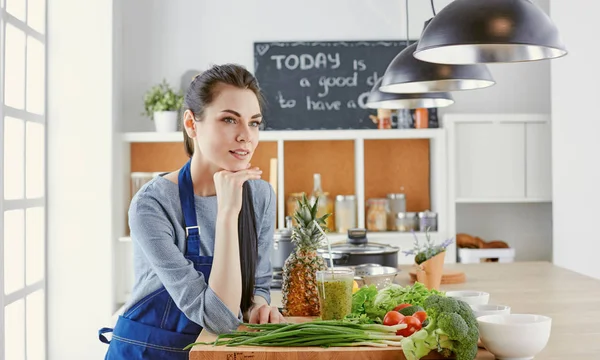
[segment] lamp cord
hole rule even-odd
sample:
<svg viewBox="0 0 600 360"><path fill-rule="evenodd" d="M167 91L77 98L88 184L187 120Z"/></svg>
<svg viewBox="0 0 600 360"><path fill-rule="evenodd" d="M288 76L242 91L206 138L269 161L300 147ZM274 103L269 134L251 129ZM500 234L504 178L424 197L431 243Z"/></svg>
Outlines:
<svg viewBox="0 0 600 360"><path fill-rule="evenodd" d="M430 0L432 11L434 16L436 16L436 13L434 4L434 0Z"/></svg>
<svg viewBox="0 0 600 360"><path fill-rule="evenodd" d="M406 16L406 47L409 47L409 9L408 0L405 0Z"/></svg>

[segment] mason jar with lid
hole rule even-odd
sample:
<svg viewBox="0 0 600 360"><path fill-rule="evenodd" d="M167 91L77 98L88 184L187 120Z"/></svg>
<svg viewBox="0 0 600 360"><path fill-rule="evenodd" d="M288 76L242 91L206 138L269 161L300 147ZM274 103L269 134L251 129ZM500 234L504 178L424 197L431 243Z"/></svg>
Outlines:
<svg viewBox="0 0 600 360"><path fill-rule="evenodd" d="M366 215L367 221L367 230L372 231L387 231L387 218L389 211L389 207L388 200L384 198L374 198L368 200L367 203L368 210Z"/></svg>
<svg viewBox="0 0 600 360"><path fill-rule="evenodd" d="M337 195L335 202L335 222L336 232L341 233L346 233L350 229L356 227L356 211L357 206L356 201L356 195Z"/></svg>
<svg viewBox="0 0 600 360"><path fill-rule="evenodd" d="M418 216L419 218L419 230L423 232L428 231L437 231L437 213L427 210L423 212L419 212Z"/></svg>
<svg viewBox="0 0 600 360"><path fill-rule="evenodd" d="M388 230L392 231L396 231L395 219L397 214L402 212L406 212L406 198L405 194L401 193L391 193L386 196L388 200L390 210L388 216L387 222L387 226Z"/></svg>
<svg viewBox="0 0 600 360"><path fill-rule="evenodd" d="M403 212L396 214L395 221L396 231L404 232L408 232L417 230L418 228L416 213L412 212Z"/></svg>

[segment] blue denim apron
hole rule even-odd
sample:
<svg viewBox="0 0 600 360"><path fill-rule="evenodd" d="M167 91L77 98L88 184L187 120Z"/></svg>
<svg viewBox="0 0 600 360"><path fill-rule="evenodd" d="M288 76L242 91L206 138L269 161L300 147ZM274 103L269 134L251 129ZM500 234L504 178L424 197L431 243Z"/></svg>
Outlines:
<svg viewBox="0 0 600 360"><path fill-rule="evenodd" d="M120 316L114 329L106 328L99 330L99 336L101 341L110 345L104 360L128 359L132 360L143 359L188 360L189 350L184 352L183 348L196 340L202 329L201 326L187 318L175 304L165 288L161 288L148 295L132 306L127 312ZM197 221L195 207L193 186L190 169L190 160L179 172L179 188L180 200L183 212L187 237L186 244L185 258L193 262L195 269L203 274L207 285L209 279L213 260L212 256L199 256L200 244L200 231ZM112 340L108 341L103 334L109 332L113 332Z"/></svg>

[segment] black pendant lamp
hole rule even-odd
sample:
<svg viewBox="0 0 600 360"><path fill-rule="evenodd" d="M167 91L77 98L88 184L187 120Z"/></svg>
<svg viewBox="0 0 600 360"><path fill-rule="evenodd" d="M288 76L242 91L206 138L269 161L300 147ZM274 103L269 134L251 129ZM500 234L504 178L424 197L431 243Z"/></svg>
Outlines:
<svg viewBox="0 0 600 360"><path fill-rule="evenodd" d="M437 92L465 90L480 89L496 84L486 65L482 64L460 65L437 64L418 60L413 55L417 47L418 42L409 46L407 41L407 47L394 58L386 70L380 90L385 92L404 93ZM406 12L406 23L407 39L409 38L409 13L408 0L405 0ZM426 29L431 19L424 24ZM435 17L435 10L432 3L432 10Z"/></svg>
<svg viewBox="0 0 600 360"><path fill-rule="evenodd" d="M556 26L545 12L529 0L454 0L435 16L423 33L413 56L420 60L434 63L455 64L493 63L532 61L556 58L566 55L567 51L561 40Z"/></svg>
<svg viewBox="0 0 600 360"><path fill-rule="evenodd" d="M413 55L418 43L414 43L399 53L388 66L384 75L380 90L385 92L402 93L437 92L465 90L480 89L488 87L496 84L486 65L482 64L462 65L458 65L438 64L426 62L416 59Z"/></svg>
<svg viewBox="0 0 600 360"><path fill-rule="evenodd" d="M445 92L427 93L419 93L405 94L389 93L383 92L379 90L383 78L380 78L375 84L369 94L366 105L368 108L377 109L406 109L429 108L434 108L445 107L453 104L454 100L450 94Z"/></svg>

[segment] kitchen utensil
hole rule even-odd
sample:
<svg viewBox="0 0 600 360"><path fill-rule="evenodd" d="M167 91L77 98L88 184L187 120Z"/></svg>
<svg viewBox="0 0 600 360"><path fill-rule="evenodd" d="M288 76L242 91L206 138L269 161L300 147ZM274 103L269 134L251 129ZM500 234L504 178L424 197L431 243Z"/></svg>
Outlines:
<svg viewBox="0 0 600 360"><path fill-rule="evenodd" d="M547 344L550 336L552 319L546 316L530 314L506 314L502 315L490 315L482 316L477 318L481 341L487 350L496 356L497 359L518 359L522 360L533 359Z"/></svg>
<svg viewBox="0 0 600 360"><path fill-rule="evenodd" d="M364 264L362 265L358 265L354 267L355 275L354 279L360 288L364 285L375 285L379 290L393 283L394 279L400 270L395 267L382 266L378 264Z"/></svg>
<svg viewBox="0 0 600 360"><path fill-rule="evenodd" d="M331 244L331 252L326 248L320 248L317 250L320 255L328 261L331 257L336 265L349 266L367 264L379 264L383 266L397 267L398 263L398 253L401 248L393 246L368 242L367 237L367 229L356 228L348 230L348 238L346 243Z"/></svg>

